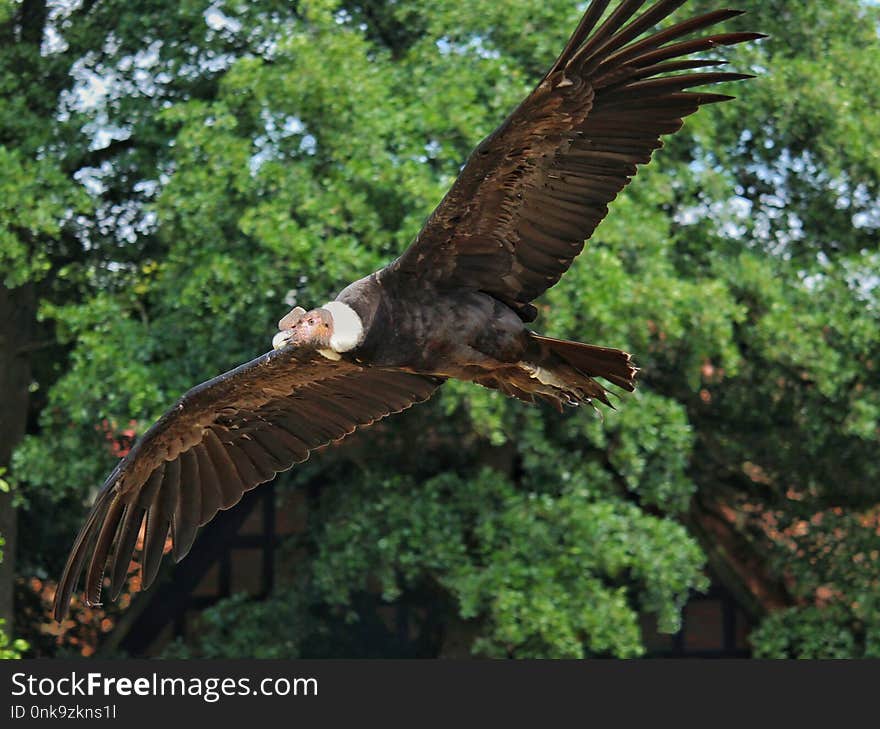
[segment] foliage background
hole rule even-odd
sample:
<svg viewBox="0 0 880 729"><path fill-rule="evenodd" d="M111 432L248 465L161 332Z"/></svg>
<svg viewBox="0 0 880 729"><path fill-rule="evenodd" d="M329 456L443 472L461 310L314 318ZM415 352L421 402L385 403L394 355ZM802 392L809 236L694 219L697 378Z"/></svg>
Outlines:
<svg viewBox="0 0 880 729"><path fill-rule="evenodd" d="M634 351L643 370L639 391L602 416L528 408L472 386L448 385L439 397L349 448L328 452L294 471L285 488L311 485L308 536L292 546L306 565L258 606L239 596L208 611L199 643L173 647L181 655L357 655L356 626L369 618L361 598L369 586L424 609L425 652L438 653L452 636L463 635L475 655L525 657L639 656L645 651L639 615L654 615L661 629L674 632L689 593L706 588L707 563L761 624L751 639L758 656L865 656L880 651L877 569L880 541L878 230L879 131L877 8L859 1L740 0L749 14L726 25L770 33L770 40L721 53L760 78L736 86L738 101L701 111L637 177L570 272L543 300L536 328L550 335L597 342ZM26 384L2 383L9 408L3 424L18 447L7 460L18 516L15 575L38 608L20 612L16 628L38 654L87 650L109 618L63 636L48 634L38 604L50 591L85 506L113 464L116 438L126 427L139 434L184 390L267 349L274 321L292 304L316 305L402 251L474 147L530 89L564 43L583 9L571 0L247 1L0 0L0 261L6 368ZM695 0L687 8L713 10L716 4Z"/></svg>

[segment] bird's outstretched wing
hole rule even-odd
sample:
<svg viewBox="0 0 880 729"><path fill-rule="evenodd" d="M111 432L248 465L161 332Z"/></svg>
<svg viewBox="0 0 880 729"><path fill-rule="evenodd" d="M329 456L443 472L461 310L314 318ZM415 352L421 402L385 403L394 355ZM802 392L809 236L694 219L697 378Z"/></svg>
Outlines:
<svg viewBox="0 0 880 729"><path fill-rule="evenodd" d="M593 0L564 50L540 84L502 124L477 147L447 195L432 214L414 242L388 271L455 286L486 291L516 310L525 321L533 320L536 311L529 303L559 280L608 211L607 206L636 174L637 165L649 163L653 151L662 146L661 135L677 132L686 117L703 105L733 98L713 93L690 92L686 89L749 77L725 72L691 73L695 69L720 65L720 61L685 58L692 54L763 37L755 32L691 36L741 12L720 10L686 20L661 31L648 32L686 1L659 0L638 15L648 0L622 0L604 20L610 0Z"/></svg>
<svg viewBox="0 0 880 729"><path fill-rule="evenodd" d="M144 521L144 541L141 560L143 590L155 580L169 529L172 537L174 558L177 562L189 552L199 527L213 518L218 511L234 506L245 492L309 457L310 453L379 420L429 398L443 380L394 370L367 367L345 360L331 361L311 348L293 345L271 352L190 390L146 432L107 478L84 525L76 539L56 593L53 613L59 621L66 615L71 594L87 561L85 595L87 603L98 604L109 559L112 599L120 593Z"/></svg>

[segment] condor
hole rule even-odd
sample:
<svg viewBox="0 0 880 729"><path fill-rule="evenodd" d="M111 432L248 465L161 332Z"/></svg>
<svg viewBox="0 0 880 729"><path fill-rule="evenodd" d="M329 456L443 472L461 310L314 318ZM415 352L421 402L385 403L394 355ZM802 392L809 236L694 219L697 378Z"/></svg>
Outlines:
<svg viewBox="0 0 880 729"><path fill-rule="evenodd" d="M609 405L605 382L632 392L637 371L629 354L616 349L544 338L527 327L537 314L532 302L560 279L608 211L608 205L662 144L660 136L676 132L700 106L733 98L690 89L748 77L712 69L722 62L692 55L762 37L756 33L705 34L705 30L740 13L721 9L656 29L684 0L593 0L560 56L534 90L473 153L455 182L408 249L397 260L345 288L334 300L309 312L297 307L280 321L273 351L188 391L139 441L110 474L74 544L56 594L54 617L62 619L84 567L86 603L98 605L108 567L112 599L120 593L142 528L144 538L141 560L143 588L154 582L170 530L175 561L188 554L199 527L238 502L243 493L309 457L313 451L428 398L448 378L470 381L527 402L546 401L557 407L597 401Z"/></svg>

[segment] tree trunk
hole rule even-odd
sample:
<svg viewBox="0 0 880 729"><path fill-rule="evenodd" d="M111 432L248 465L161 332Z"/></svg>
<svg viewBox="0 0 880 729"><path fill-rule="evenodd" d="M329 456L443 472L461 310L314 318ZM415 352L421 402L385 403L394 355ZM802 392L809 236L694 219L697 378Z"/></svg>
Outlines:
<svg viewBox="0 0 880 729"><path fill-rule="evenodd" d="M8 289L0 283L0 467L8 467L13 449L23 437L27 425L29 390L31 379L30 360L26 346L31 340L35 321L36 299L33 286L27 285L14 289ZM17 529L17 516L13 508L11 494L0 492L0 533L5 539L4 558L0 566L0 619L6 619L7 630L12 627L14 615L13 597L15 574L15 560Z"/></svg>

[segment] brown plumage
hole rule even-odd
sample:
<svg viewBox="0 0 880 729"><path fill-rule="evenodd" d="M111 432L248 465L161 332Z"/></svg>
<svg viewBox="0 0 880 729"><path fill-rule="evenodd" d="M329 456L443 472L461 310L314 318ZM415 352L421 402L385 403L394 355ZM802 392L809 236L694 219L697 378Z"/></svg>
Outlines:
<svg viewBox="0 0 880 729"><path fill-rule="evenodd" d="M637 0L624 2L599 26L599 20L609 1L592 2L563 52L529 97L481 144L411 246L397 262L399 270L421 278L430 277L450 285L475 286L514 308L528 322L536 313L530 302L559 280L608 211L608 205L631 180L640 164L649 163L652 152L662 146L661 135L674 133L702 105L728 100L731 96L685 91L691 87L749 78L746 74L720 72L667 74L720 65L719 61L703 59L681 61L678 57L763 37L756 33L717 34L679 43L682 37L742 13L735 10L719 10L680 23L637 42L630 42L683 4L686 0L659 1L627 27L623 27L647 2Z"/></svg>
<svg viewBox="0 0 880 729"><path fill-rule="evenodd" d="M86 577L86 600L93 605L100 602L105 568L110 560L111 598L115 600L122 588L141 527L145 523L142 559L143 589L149 588L156 576L169 530L172 536L174 560L179 561L189 552L199 527L211 520L219 510L233 507L247 491L308 458L311 453L381 419L429 398L442 381L437 378L325 359L312 347L283 347L194 388L148 430L110 474L74 544L56 594L55 617L62 620L76 581L88 558Z"/></svg>
<svg viewBox="0 0 880 729"><path fill-rule="evenodd" d="M544 400L558 406L609 400L596 376L626 390L633 390L636 371L629 354L620 350L541 337L523 326L537 315L531 302L559 280L607 213L608 205L662 144L661 135L673 133L701 106L733 97L687 89L746 78L744 74L696 70L721 65L718 61L685 56L762 37L756 33L698 34L705 29L740 13L721 9L651 32L686 0L620 0L609 13L610 0L593 0L562 53L536 88L474 152L458 178L411 245L397 261L344 289L334 301L310 312L297 308L281 320L274 351L189 391L139 441L108 477L73 547L56 594L55 617L62 620L81 571L86 570L85 599L98 604L109 564L111 597L121 591L141 528L145 537L141 560L144 589L155 579L169 532L176 561L187 555L198 530L220 510L232 507L243 493L360 428L426 399L449 376L475 382L528 402Z"/></svg>

